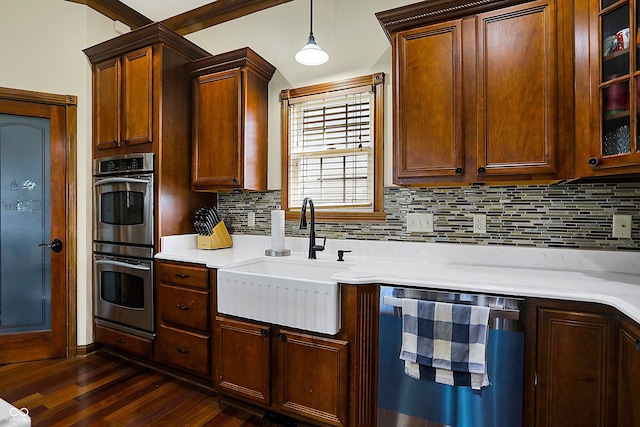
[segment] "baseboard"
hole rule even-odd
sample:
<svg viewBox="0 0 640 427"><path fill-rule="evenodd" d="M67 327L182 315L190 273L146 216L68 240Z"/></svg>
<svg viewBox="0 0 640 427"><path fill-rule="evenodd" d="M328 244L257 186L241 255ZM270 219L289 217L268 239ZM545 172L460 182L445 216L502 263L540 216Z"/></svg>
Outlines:
<svg viewBox="0 0 640 427"><path fill-rule="evenodd" d="M95 342L90 344L85 345L77 346L76 351L76 356L79 357L83 357L100 349L103 347L100 343Z"/></svg>

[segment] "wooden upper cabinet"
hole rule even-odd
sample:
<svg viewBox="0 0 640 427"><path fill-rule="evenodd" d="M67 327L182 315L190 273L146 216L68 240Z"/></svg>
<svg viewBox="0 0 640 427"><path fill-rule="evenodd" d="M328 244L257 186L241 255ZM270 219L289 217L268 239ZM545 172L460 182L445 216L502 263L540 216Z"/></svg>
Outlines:
<svg viewBox="0 0 640 427"><path fill-rule="evenodd" d="M243 165L241 160L243 155L243 146L240 140L241 128L242 73L238 68L205 76L201 76L194 80L194 133L193 186L196 190L201 186L205 188L210 186L233 187L242 187Z"/></svg>
<svg viewBox="0 0 640 427"><path fill-rule="evenodd" d="M130 145L150 143L152 139L153 88L152 83L152 47L146 47L130 53L98 63L94 67L94 83L95 87L94 108L94 137L96 150L110 150L122 148L122 152L126 151L126 147Z"/></svg>
<svg viewBox="0 0 640 427"><path fill-rule="evenodd" d="M572 105L571 73L565 69L567 61L559 58L559 52L568 45L561 35L570 22L565 12L559 14L557 0L484 2L451 1L423 2L376 14L393 45L394 78L394 183L401 185L490 182L529 181L548 182L566 178L571 155L564 145L572 140L570 115L566 115L564 106Z"/></svg>
<svg viewBox="0 0 640 427"><path fill-rule="evenodd" d="M540 1L478 15L477 21L478 35L477 46L478 91L477 96L478 117L477 170L478 175L527 175L548 174L551 179L558 171L558 105L557 36L556 7L554 1Z"/></svg>
<svg viewBox="0 0 640 427"><path fill-rule="evenodd" d="M193 142L192 189L199 191L213 191L229 189L243 189L261 191L267 190L268 96L268 84L275 70L273 66L249 48L245 48L196 61L189 66L193 84Z"/></svg>
<svg viewBox="0 0 640 427"><path fill-rule="evenodd" d="M578 177L612 176L640 173L640 61L640 41L635 30L640 22L640 4L634 0L586 0L581 2L575 2L575 22L576 100L576 149L575 170Z"/></svg>
<svg viewBox="0 0 640 427"><path fill-rule="evenodd" d="M396 123L395 130L394 157L394 178L396 184L406 184L429 176L446 177L461 175L464 167L462 88L462 20L455 21L404 31L397 34L395 44L394 119Z"/></svg>
<svg viewBox="0 0 640 427"><path fill-rule="evenodd" d="M152 117L153 109L153 73L152 48L149 47L124 55L122 59L123 63L122 94L123 99L122 106L122 129L121 142L128 145L149 143L152 139L153 125Z"/></svg>

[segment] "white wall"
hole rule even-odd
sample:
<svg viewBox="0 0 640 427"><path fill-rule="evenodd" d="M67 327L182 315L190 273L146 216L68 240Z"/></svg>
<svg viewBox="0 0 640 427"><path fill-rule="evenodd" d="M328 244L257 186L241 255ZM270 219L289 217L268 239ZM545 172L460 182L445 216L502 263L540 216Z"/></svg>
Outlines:
<svg viewBox="0 0 640 427"><path fill-rule="evenodd" d="M185 36L212 54L217 54L248 46L278 68L269 86L269 189L281 189L280 165L281 159L280 107L279 96L281 90L381 72L385 72L385 185L392 185L391 144L392 117L391 100L391 46L376 18L374 13L417 2L410 0L322 0L314 2L313 31L317 44L330 55L330 60L326 64L316 67L303 66L294 61L294 54L306 43L309 32L309 0L296 0Z"/></svg>
<svg viewBox="0 0 640 427"><path fill-rule="evenodd" d="M91 67L82 49L116 36L113 21L83 5L61 0L2 0L2 12L0 18L0 86L4 87L57 94L69 94L78 96L78 152L78 186L77 297L78 313L77 324L78 344L83 345L93 341L91 325L92 313L91 274L91 169Z"/></svg>

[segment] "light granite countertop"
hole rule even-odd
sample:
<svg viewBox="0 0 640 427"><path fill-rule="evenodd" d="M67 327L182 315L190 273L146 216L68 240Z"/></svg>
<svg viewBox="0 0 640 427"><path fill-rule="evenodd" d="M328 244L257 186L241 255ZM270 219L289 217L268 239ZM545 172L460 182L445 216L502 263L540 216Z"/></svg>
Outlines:
<svg viewBox="0 0 640 427"><path fill-rule="evenodd" d="M531 297L537 297L600 303L614 307L640 324L640 253L629 251L595 251L568 249L532 248L431 243L387 242L350 240L327 240L326 250L317 254L319 261L336 262L338 249L352 251L345 254L345 267L331 277L339 283L356 284L376 283L390 285ZM268 236L233 235L233 248L210 250L198 250L195 235L162 237L162 252L156 255L157 259L203 264L210 268L225 268L257 258L263 257L271 242ZM286 238L286 245L292 252L291 259L306 259L308 240L303 238Z"/></svg>

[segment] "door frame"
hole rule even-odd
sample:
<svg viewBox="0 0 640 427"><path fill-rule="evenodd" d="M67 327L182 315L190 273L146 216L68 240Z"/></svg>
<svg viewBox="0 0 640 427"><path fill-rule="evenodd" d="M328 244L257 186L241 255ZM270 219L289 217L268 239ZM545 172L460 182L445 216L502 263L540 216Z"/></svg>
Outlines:
<svg viewBox="0 0 640 427"><path fill-rule="evenodd" d="M65 251L66 323L66 358L73 358L77 356L77 214L76 210L77 202L77 96L71 95L61 95L0 87L0 99L7 100L43 104L49 106L59 106L64 107L66 128L65 137L66 183L65 198L66 214Z"/></svg>

